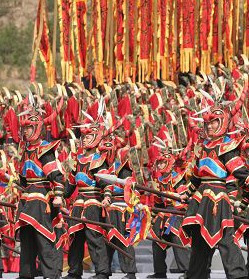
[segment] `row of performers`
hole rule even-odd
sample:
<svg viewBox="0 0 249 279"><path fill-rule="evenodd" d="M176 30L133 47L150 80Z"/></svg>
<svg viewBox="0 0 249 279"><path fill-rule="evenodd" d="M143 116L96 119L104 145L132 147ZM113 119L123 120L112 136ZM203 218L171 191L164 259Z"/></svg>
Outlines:
<svg viewBox="0 0 249 279"><path fill-rule="evenodd" d="M15 235L19 237L21 249L20 264L20 278L34 278L37 274L36 261L38 256L41 263L41 270L45 278L60 278L61 274L62 245L70 238L68 257L69 272L65 278L81 278L83 270L82 262L84 255L84 243L87 242L90 256L95 267L96 278L106 278L111 276L111 263L114 250L105 241L115 243L131 256L120 254L120 262L122 271L127 274L125 278L135 278L136 271L135 256L133 244L146 237L149 230L153 240L153 253L155 273L148 278L166 278L167 268L165 262L167 245L162 238L172 243L179 270L185 273L182 278L208 278L211 260L214 250L219 248L227 278L247 278L248 274L238 242L248 227L244 224L239 224L235 232L234 215L238 212L244 212L249 202L248 195L249 171L245 165L249 148L246 136L231 137L227 132L229 123L241 107L241 99L235 106L228 109L218 105L212 106L203 113L204 133L192 151L192 144L176 155L172 153L163 140L157 139L161 152L156 158L151 182L147 185L149 193L151 185L159 191L158 195L148 196L135 190L139 182L138 165L134 165L134 149L130 148L123 139L116 135L114 129L107 130L99 117L94 122L80 125L80 145L72 158L72 171L66 176L55 155L60 141L48 142L41 139L41 130L46 119L42 119L40 111L35 107L29 106L27 111L21 115L20 124L22 128L23 138L19 146L17 167L19 187L15 197L18 202L18 208L13 218ZM6 235L10 229L9 216L2 208L1 234ZM77 189L77 193L68 213L63 200L71 197ZM1 181L10 183L8 188L11 193L12 177L2 170ZM164 213L164 209L180 209L184 214L183 218L179 214ZM238 207L234 206L238 192L238 187L242 188L242 198ZM152 202L155 208L152 216L152 226L148 207ZM72 217L95 221L90 223L67 217L67 213ZM107 230L103 223L114 225L114 229ZM175 244L192 247L185 250ZM162 193L170 195L166 199ZM193 130L197 131L198 127L193 126ZM180 204L173 200L181 200Z"/></svg>

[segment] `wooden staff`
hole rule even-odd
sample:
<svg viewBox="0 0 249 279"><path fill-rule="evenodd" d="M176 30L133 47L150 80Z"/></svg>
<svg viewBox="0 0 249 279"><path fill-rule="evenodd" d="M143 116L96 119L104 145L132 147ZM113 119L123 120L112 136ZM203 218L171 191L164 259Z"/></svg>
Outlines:
<svg viewBox="0 0 249 279"><path fill-rule="evenodd" d="M133 257L129 254L116 245L111 242L110 242L105 238L103 238L106 244L112 248L118 251L124 255L125 256L132 260L133 260Z"/></svg>
<svg viewBox="0 0 249 279"><path fill-rule="evenodd" d="M16 205L9 203L1 201L0 202L0 206L10 207L11 208L16 209L17 208Z"/></svg>
<svg viewBox="0 0 249 279"><path fill-rule="evenodd" d="M5 248L18 254L21 254L19 251L3 243L0 245Z"/></svg>
<svg viewBox="0 0 249 279"><path fill-rule="evenodd" d="M176 215L186 216L185 215L184 211L177 210L165 209L158 208L154 207L152 207L152 211L162 212L164 213L168 213ZM235 215L233 215L233 218L238 221L243 223L249 225L249 220L245 218Z"/></svg>
<svg viewBox="0 0 249 279"><path fill-rule="evenodd" d="M1 233L1 237L4 238L11 240L15 242L16 241L15 238L2 234Z"/></svg>
<svg viewBox="0 0 249 279"><path fill-rule="evenodd" d="M64 214L62 214L63 218L67 219L68 220L76 221L84 224L91 224L96 225L107 228L114 228L114 226L113 225L101 222L89 220L87 219L83 219L76 217L69 216Z"/></svg>
<svg viewBox="0 0 249 279"><path fill-rule="evenodd" d="M241 250L244 251L248 252L248 251L247 247L243 247L242 245Z"/></svg>
<svg viewBox="0 0 249 279"><path fill-rule="evenodd" d="M155 194L159 196L160 196L171 199L177 201L182 202L180 197L177 197L173 195L162 192L152 189L138 185L136 185L136 189L142 190L148 192ZM185 201L185 203L188 203L188 201Z"/></svg>
<svg viewBox="0 0 249 279"><path fill-rule="evenodd" d="M185 216L185 211L176 210L170 209L166 209L162 208L152 207L151 210L156 212L160 212L167 213L175 215Z"/></svg>
<svg viewBox="0 0 249 279"><path fill-rule="evenodd" d="M187 250L188 248L174 243L163 240L158 238L154 238L147 236L147 237L146 239L151 241L160 243L165 244L169 246L170 246L182 249Z"/></svg>

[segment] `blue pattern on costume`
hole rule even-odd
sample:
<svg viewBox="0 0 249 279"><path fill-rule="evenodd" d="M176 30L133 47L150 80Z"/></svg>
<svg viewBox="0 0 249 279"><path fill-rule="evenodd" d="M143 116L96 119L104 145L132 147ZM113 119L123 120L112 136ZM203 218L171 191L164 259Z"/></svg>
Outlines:
<svg viewBox="0 0 249 279"><path fill-rule="evenodd" d="M97 160L101 157L99 153L95 153L93 156L92 160Z"/></svg>
<svg viewBox="0 0 249 279"><path fill-rule="evenodd" d="M178 173L177 172L173 170L172 173L172 177L174 177L172 178L177 177Z"/></svg>
<svg viewBox="0 0 249 279"><path fill-rule="evenodd" d="M27 174L28 169L29 170L32 170L36 175L38 177L44 177L45 175L42 169L33 162L33 161L28 160L26 161L25 162L23 167L22 174L25 178Z"/></svg>
<svg viewBox="0 0 249 279"><path fill-rule="evenodd" d="M215 161L208 157L205 158L201 159L200 158L199 165L199 170L202 167L207 166L212 172L215 175L219 178L226 178L227 176L227 172L220 167Z"/></svg>
<svg viewBox="0 0 249 279"><path fill-rule="evenodd" d="M85 174L87 173L82 172L78 172L75 177L75 179L76 183L83 182L85 185L86 183L86 186L92 187L93 185L93 188L96 184L96 181L90 178Z"/></svg>
<svg viewBox="0 0 249 279"><path fill-rule="evenodd" d="M50 142L48 142L45 140L43 140L41 144L41 146L45 146L50 144Z"/></svg>
<svg viewBox="0 0 249 279"><path fill-rule="evenodd" d="M124 193L124 189L119 187L120 186L114 185L113 192L119 194L120 194Z"/></svg>

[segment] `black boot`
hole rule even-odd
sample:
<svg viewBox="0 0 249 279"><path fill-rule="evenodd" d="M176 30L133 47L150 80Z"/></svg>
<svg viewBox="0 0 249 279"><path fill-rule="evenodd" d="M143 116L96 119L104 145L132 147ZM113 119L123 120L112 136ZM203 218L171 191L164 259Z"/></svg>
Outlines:
<svg viewBox="0 0 249 279"><path fill-rule="evenodd" d="M149 275L145 278L155 279L159 278L160 279L167 279L167 275L163 273L155 273L150 275Z"/></svg>
<svg viewBox="0 0 249 279"><path fill-rule="evenodd" d="M67 274L69 275L62 277L62 279L80 279L83 277L71 274Z"/></svg>
<svg viewBox="0 0 249 279"><path fill-rule="evenodd" d="M123 277L121 278L123 279L136 279L135 273L128 273Z"/></svg>

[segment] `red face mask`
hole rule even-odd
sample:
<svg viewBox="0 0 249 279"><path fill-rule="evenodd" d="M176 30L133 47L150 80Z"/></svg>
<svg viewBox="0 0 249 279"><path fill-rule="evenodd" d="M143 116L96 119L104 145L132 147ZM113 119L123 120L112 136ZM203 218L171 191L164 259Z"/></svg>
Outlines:
<svg viewBox="0 0 249 279"><path fill-rule="evenodd" d="M103 136L104 128L104 126L96 124L92 125L88 126L90 127L82 127L81 129L81 133L84 135L90 134L94 136L93 137L91 141L86 144L88 145L82 146L87 149L91 149L97 147L99 144Z"/></svg>
<svg viewBox="0 0 249 279"><path fill-rule="evenodd" d="M212 107L211 110L203 115L204 122L206 133L208 134L207 130L208 128L208 123L210 123L212 121L217 120L218 122L218 126L216 130L212 132L212 137L219 137L225 134L228 128L229 115L225 110L218 107Z"/></svg>
<svg viewBox="0 0 249 279"><path fill-rule="evenodd" d="M156 167L156 170L163 174L164 173L168 173L172 171L175 161L174 156L172 154L168 153L166 153L159 155L156 159L155 163Z"/></svg>
<svg viewBox="0 0 249 279"><path fill-rule="evenodd" d="M40 136L41 134L43 123L41 116L39 114L35 115L30 114L28 115L22 116L20 122L21 128L21 132L23 139L24 140L30 142L36 141ZM25 132L25 127L29 127L32 128L32 132L30 133Z"/></svg>

